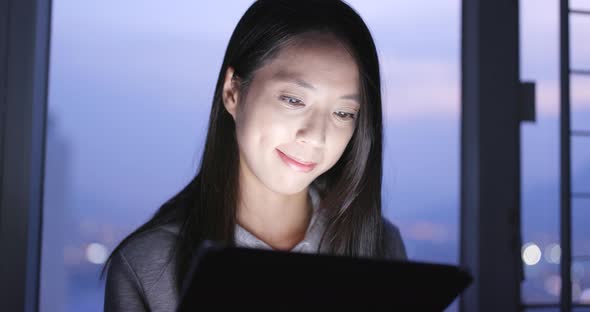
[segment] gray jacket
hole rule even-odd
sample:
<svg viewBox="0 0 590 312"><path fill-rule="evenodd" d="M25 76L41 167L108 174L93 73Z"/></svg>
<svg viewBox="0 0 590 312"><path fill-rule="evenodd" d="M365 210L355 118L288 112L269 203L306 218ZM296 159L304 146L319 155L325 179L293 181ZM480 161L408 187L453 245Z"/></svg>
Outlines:
<svg viewBox="0 0 590 312"><path fill-rule="evenodd" d="M104 311L112 312L127 311L132 312L155 311L174 311L179 299L179 295L173 270L174 262L170 261L172 249L177 234L175 226L164 226L141 234L133 239L118 252L114 254L107 276L104 306ZM384 218L387 252L387 258L403 260L407 259L405 248L399 230ZM237 240L237 244L241 246L252 246L264 248L265 243L257 239L248 239L254 236L242 229L238 232L244 231L242 240ZM304 239L291 251L308 252L315 243Z"/></svg>
<svg viewBox="0 0 590 312"><path fill-rule="evenodd" d="M174 311L179 299L179 292L176 286L172 250L179 229L178 225L170 224L142 233L135 237L114 254L107 275L104 306L104 310L108 312L126 311L130 312L157 311ZM295 252L311 253L316 252L325 221L321 214L317 214L317 194L312 194L314 212L304 239L290 251ZM384 218L384 234L386 245L386 258L391 259L407 260L406 251L398 228ZM235 237L237 246L250 248L271 249L268 245L237 224Z"/></svg>

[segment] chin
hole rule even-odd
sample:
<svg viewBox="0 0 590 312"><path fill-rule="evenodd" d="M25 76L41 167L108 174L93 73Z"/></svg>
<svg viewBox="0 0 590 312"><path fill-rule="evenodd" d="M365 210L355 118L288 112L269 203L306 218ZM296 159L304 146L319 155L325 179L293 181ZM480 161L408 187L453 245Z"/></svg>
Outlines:
<svg viewBox="0 0 590 312"><path fill-rule="evenodd" d="M285 183L285 181L280 181L271 185L267 186L272 190L278 193L286 195L292 195L297 194L303 191L310 185L312 181L307 182L299 181L290 181L293 183Z"/></svg>

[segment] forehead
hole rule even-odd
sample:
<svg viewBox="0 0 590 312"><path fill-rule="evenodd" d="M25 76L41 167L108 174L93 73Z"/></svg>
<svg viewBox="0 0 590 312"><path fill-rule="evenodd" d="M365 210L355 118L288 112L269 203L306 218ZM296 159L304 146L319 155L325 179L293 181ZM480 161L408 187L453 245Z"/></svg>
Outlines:
<svg viewBox="0 0 590 312"><path fill-rule="evenodd" d="M352 93L358 92L359 82L358 67L355 60L345 47L340 41L328 36L324 37L304 38L298 40L282 48L270 62L261 68L257 76L263 79L277 81L285 80L285 76L291 76L296 77L314 86L319 91L330 91Z"/></svg>

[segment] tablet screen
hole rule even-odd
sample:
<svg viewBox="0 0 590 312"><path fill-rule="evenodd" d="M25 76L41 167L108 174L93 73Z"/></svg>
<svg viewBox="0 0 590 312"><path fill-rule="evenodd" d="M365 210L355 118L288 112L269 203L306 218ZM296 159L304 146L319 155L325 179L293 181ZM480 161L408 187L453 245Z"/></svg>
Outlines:
<svg viewBox="0 0 590 312"><path fill-rule="evenodd" d="M206 307L213 309L238 309L251 308L256 310L293 311L325 310L334 311L342 310L375 311L443 311L471 282L471 275L458 267L447 265L406 261L377 260L368 258L349 257L299 253L231 247L226 248L207 243L202 246L194 260L189 279L182 290L179 311L201 311Z"/></svg>

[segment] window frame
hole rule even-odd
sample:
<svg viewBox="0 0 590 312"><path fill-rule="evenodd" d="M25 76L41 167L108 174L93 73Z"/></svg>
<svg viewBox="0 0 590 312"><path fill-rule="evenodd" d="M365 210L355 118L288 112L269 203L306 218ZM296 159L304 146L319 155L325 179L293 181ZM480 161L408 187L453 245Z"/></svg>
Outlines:
<svg viewBox="0 0 590 312"><path fill-rule="evenodd" d="M2 254L0 297L3 311L38 311L39 293L39 274L41 250L42 209L45 148L45 124L47 105L47 86L48 80L51 4L51 0L1 0L0 5L0 248Z"/></svg>
<svg viewBox="0 0 590 312"><path fill-rule="evenodd" d="M519 1L508 1L462 0L462 45L461 60L462 64L461 105L461 200L460 223L460 264L471 272L474 278L472 285L461 295L460 311L500 311L513 312L520 311L520 284L524 277L520 254L521 238L521 210L520 125L524 118L525 104L521 99L523 87L520 82L519 45Z"/></svg>

